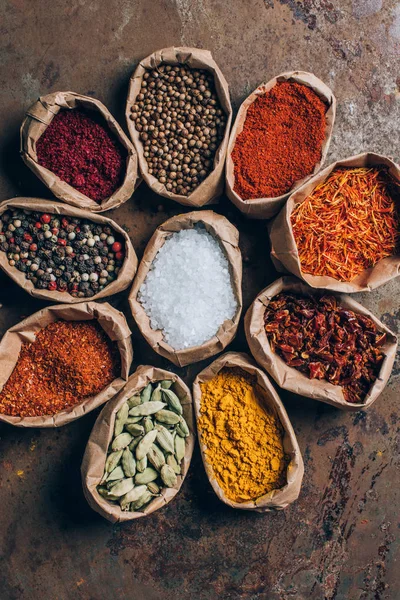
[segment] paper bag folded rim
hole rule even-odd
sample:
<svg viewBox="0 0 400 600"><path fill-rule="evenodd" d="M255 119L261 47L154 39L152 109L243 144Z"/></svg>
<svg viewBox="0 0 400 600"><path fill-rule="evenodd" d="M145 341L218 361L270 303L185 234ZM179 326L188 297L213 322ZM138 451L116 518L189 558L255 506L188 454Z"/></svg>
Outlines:
<svg viewBox="0 0 400 600"><path fill-rule="evenodd" d="M200 207L215 202L222 193L224 186L224 167L232 116L232 111L228 85L221 71L208 50L185 47L170 47L153 53L141 61L131 77L126 106L126 119L130 135L137 152L141 174L147 184L153 191L162 196L176 201L183 205L194 207ZM143 145L133 122L130 118L132 105L135 104L136 98L140 91L143 75L149 69L153 69L162 63L172 65L186 64L190 67L207 70L213 74L217 95L227 118L225 133L219 147L216 152L214 159L213 169L205 180L188 196L172 193L150 173L144 154Z"/></svg>
<svg viewBox="0 0 400 600"><path fill-rule="evenodd" d="M190 391L183 381L174 373L147 365L140 366L130 378L117 397L107 404L98 417L88 440L81 468L82 484L85 497L92 509L113 523L131 520L147 516L170 502L179 491L188 471L194 447L195 433L192 398ZM141 390L150 382L160 381L166 379L173 380L175 384L174 390L180 399L183 409L183 415L189 427L190 435L186 438L185 455L181 464L183 473L178 477L178 482L174 488L163 488L160 497L154 498L144 510L135 512L121 510L119 505L110 503L97 492L97 488L103 476L108 447L112 438L116 413L125 400Z"/></svg>
<svg viewBox="0 0 400 600"><path fill-rule="evenodd" d="M104 105L97 99L67 91L68 92L57 92L41 97L28 109L20 130L20 152L25 163L56 197L67 203L77 207L97 213L116 208L129 199L141 181L138 175L138 158L134 147L115 119ZM39 164L37 160L36 143L56 114L62 109L74 109L78 107L97 112L104 118L105 122L120 143L127 151L124 179L120 187L108 198L98 203L59 178L56 174Z"/></svg>
<svg viewBox="0 0 400 600"><path fill-rule="evenodd" d="M346 411L356 411L369 408L382 392L388 381L393 367L397 348L397 339L394 333L390 330L369 311L349 296L336 293L332 294L338 299L341 306L360 314L365 315L372 319L379 329L387 334L388 338L382 349L385 356L379 375L366 397L365 402L352 404L345 400L341 386L331 384L326 380L309 379L306 375L292 367L288 366L280 356L272 351L264 327L264 316L265 310L272 298L281 292L290 292L310 296L323 295L323 290L315 290L294 277L282 277L260 292L248 310L245 317L245 333L250 350L257 363L269 373L280 387L300 395L327 403Z"/></svg>
<svg viewBox="0 0 400 600"><path fill-rule="evenodd" d="M314 288L321 288L346 293L370 291L380 286L399 275L400 271L400 255L394 255L381 260L375 266L365 270L350 282L343 282L328 276L318 276L307 274L302 272L296 243L293 234L290 218L295 206L305 200L312 192L317 185L324 181L335 168L340 166L353 167L387 166L394 179L400 182L400 166L387 157L371 152L367 152L362 154L334 162L323 170L290 196L286 204L274 220L269 226L269 232L271 244L271 258L277 270L284 273L288 271L301 279Z"/></svg>
<svg viewBox="0 0 400 600"><path fill-rule="evenodd" d="M274 490L254 501L241 503L234 502L228 499L214 476L212 467L208 462L205 455L206 447L202 442L200 430L198 433L199 443L204 466L210 483L219 499L226 504L234 508L263 512L274 510L282 510L298 498L304 473L304 466L302 457L295 433L283 404L268 377L246 353L228 352L221 356L199 374L196 378L193 385L193 400L197 425L200 416L201 398L202 394L200 384L212 380L224 367L231 368L239 367L256 378L257 383L264 391L263 399L278 418L284 430L283 445L285 452L290 458L290 462L287 468L287 484L281 488Z"/></svg>
<svg viewBox="0 0 400 600"><path fill-rule="evenodd" d="M53 415L30 417L17 417L0 414L0 420L15 426L49 428L62 426L79 418L111 399L122 387L128 378L133 355L131 339L131 333L123 313L115 309L109 303L84 302L74 305L54 305L39 311L9 329L2 338L0 345L0 389L1 391L10 376L18 360L22 344L34 342L36 334L42 329L51 323L59 320L76 321L96 320L109 338L117 344L121 360L121 375L109 384L99 393L83 400L77 405Z"/></svg>
<svg viewBox="0 0 400 600"><path fill-rule="evenodd" d="M129 296L129 303L134 318L141 332L154 351L161 355L180 367L206 359L222 351L235 337L240 318L242 307L242 292L241 288L242 276L242 261L241 254L238 244L240 232L223 216L209 210L188 213L175 216L165 222L158 227L151 238L146 248ZM232 320L226 320L211 339L199 346L195 346L181 350L176 350L164 341L163 331L151 329L150 320L138 299L139 290L144 281L159 250L170 235L183 229L192 229L197 223L202 223L207 231L219 242L229 263L232 287L238 305L236 313Z"/></svg>
<svg viewBox="0 0 400 600"><path fill-rule="evenodd" d="M283 72L266 83L259 86L244 100L240 107L230 134L226 162L226 194L239 210L250 218L261 219L268 219L276 215L290 195L319 171L326 158L331 140L336 111L336 99L331 89L312 73L301 71ZM258 97L263 95L271 89L278 83L284 81L297 82L310 88L327 104L325 137L322 147L321 159L315 166L312 172L304 178L295 182L289 192L277 197L268 197L243 200L234 189L235 182L234 169L232 154L238 135L242 132L249 107Z"/></svg>
<svg viewBox="0 0 400 600"><path fill-rule="evenodd" d="M131 283L137 270L138 260L128 234L115 222L105 216L99 215L60 203L56 201L51 201L34 198L26 198L20 197L4 201L0 205L0 217L9 208L16 208L25 210L42 212L62 216L76 217L82 219L86 219L96 223L107 224L123 238L125 243L125 258L117 279L110 283L102 290L93 296L89 301L95 301L102 298L108 297L126 289ZM14 267L10 266L5 252L0 251L0 267L11 279L32 296L44 300L69 304L81 303L85 299L72 297L68 292L52 291L35 288L32 282L26 279L25 274Z"/></svg>

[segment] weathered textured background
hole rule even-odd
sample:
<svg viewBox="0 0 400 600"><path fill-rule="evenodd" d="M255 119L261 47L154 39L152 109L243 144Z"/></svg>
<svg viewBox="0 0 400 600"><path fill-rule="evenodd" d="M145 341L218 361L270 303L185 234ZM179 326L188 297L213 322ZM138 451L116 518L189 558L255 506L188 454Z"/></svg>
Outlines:
<svg viewBox="0 0 400 600"><path fill-rule="evenodd" d="M118 527L105 522L88 508L81 493L79 468L85 444L95 418L94 413L60 430L26 431L1 425L0 476L0 600L99 600L115 598L142 600L176 599L221 600L396 600L400 599L399 554L399 413L400 365L399 361L386 392L367 413L347 414L321 404L283 393L305 460L306 471L300 499L283 513L262 515L246 514L228 509L215 498L196 450L189 475L177 499L151 517ZM245 0L107 0L53 0L1 0L0 143L1 199L18 195L50 197L47 190L33 176L18 157L18 129L25 110L40 94L68 89L100 98L122 124L128 79L138 60L156 49L172 45L191 45L210 49L228 80L235 109L252 88L282 71L297 68L312 71L332 87L338 99L338 111L329 160L371 149L399 158L400 112L400 4L392 0ZM239 226L245 263L244 289L245 309L259 290L277 277L269 261L265 222L246 222L225 199L217 208ZM140 256L155 226L183 209L152 194L142 185L131 201L109 215L129 228L132 241ZM2 274L0 278L0 332L45 305L31 299ZM379 290L357 298L397 331L399 314L399 282L392 282ZM136 363L171 366L151 352L132 324ZM189 383L204 363L180 371ZM125 292L111 302L128 312ZM246 349L242 329L231 349Z"/></svg>

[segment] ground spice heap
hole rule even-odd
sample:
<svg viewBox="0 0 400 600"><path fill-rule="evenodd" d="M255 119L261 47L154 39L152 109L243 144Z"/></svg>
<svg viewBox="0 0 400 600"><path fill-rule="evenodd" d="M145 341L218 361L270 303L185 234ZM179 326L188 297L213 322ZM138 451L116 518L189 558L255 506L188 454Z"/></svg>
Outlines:
<svg viewBox="0 0 400 600"><path fill-rule="evenodd" d="M27 280L31 281L35 288L52 291L69 292L73 297L84 298L92 297L117 278L125 257L125 242L107 223L97 223L73 217L11 208L0 215L0 250L7 254L9 265L24 273Z"/></svg>
<svg viewBox="0 0 400 600"><path fill-rule="evenodd" d="M143 146L144 157L147 162L150 174L157 178L170 192L185 196L193 192L212 170L215 155L224 136L226 125L226 116L220 104L212 73L201 69L193 69L186 65L166 65L162 64L155 69L144 72L140 91L133 106L130 117L134 122Z"/></svg>
<svg viewBox="0 0 400 600"><path fill-rule="evenodd" d="M277 353L287 364L305 374L311 379L324 379L335 385L342 386L345 400L350 403L363 403L366 396L379 374L384 356L381 348L386 340L386 334L377 330L375 323L368 317L341 307L334 296L311 297L299 296L289 293L280 293L269 303L264 315L265 329L272 351Z"/></svg>
<svg viewBox="0 0 400 600"><path fill-rule="evenodd" d="M53 172L61 179L91 199L99 203L108 198L121 186L125 172L126 151L93 110L90 115L79 109L59 111L36 143L37 158L40 165Z"/></svg>
<svg viewBox="0 0 400 600"><path fill-rule="evenodd" d="M302 271L313 275L330 276L340 281L350 281L365 270L375 265L381 260L396 253L399 244L400 186L390 175L386 168L336 168L324 182L320 183L304 201L296 206L291 216L291 221L294 238L296 242Z"/></svg>
<svg viewBox="0 0 400 600"><path fill-rule="evenodd" d="M232 154L235 180L234 189L243 200L271 197L277 197L288 192L297 181L312 173L316 164L320 161L325 137L326 121L325 117L327 106L313 90L302 84L291 82L282 82L276 84L272 89L257 98L249 107L242 131L237 137Z"/></svg>
<svg viewBox="0 0 400 600"><path fill-rule="evenodd" d="M38 332L34 342L22 344L18 360L11 375L0 393L0 413L13 416L27 417L53 415L77 405L86 398L98 394L120 374L120 359L116 344L111 342L97 322L89 321L58 321L50 324Z"/></svg>
<svg viewBox="0 0 400 600"><path fill-rule="evenodd" d="M250 375L239 369L222 369L213 379L200 385L202 394L201 399L200 416L198 425L202 442L206 448L205 453L206 460L211 466L216 479L228 499L240 503L255 500L269 492L285 485L288 460L284 452L282 439L283 429L277 417L268 410L262 399L263 392Z"/></svg>

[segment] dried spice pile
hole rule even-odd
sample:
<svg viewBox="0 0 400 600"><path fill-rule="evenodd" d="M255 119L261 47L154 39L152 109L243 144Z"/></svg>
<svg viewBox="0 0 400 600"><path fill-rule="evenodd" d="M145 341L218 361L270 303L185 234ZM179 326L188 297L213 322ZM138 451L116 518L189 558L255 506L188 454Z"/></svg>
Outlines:
<svg viewBox="0 0 400 600"><path fill-rule="evenodd" d="M144 148L144 155L151 174L171 192L185 196L189 196L211 172L215 155L223 138L226 126L226 116L221 106L215 87L213 73L200 69L193 69L186 65L161 65L144 73L140 91L133 106L130 117L134 122Z"/></svg>
<svg viewBox="0 0 400 600"><path fill-rule="evenodd" d="M350 403L361 403L378 376L384 357L381 348L386 340L386 333L380 332L370 318L339 306L336 298L332 296L312 297L303 297L288 293L280 293L269 303L264 315L265 329L272 351L277 353L287 364L305 374L311 379L324 379L335 385L342 386L345 400Z"/></svg>
<svg viewBox="0 0 400 600"><path fill-rule="evenodd" d="M325 137L327 106L319 96L307 86L293 82L282 82L276 84L272 89L257 98L248 109L242 131L238 136L232 153L235 181L234 190L244 200L268 197L277 197L288 192L297 181L312 173L316 164L321 160L322 148Z"/></svg>
<svg viewBox="0 0 400 600"><path fill-rule="evenodd" d="M121 186L125 172L126 151L94 111L90 115L79 109L59 111L36 143L36 147L38 163L54 173L61 179L91 199L99 203L108 198Z"/></svg>
<svg viewBox="0 0 400 600"><path fill-rule="evenodd" d="M91 321L58 321L48 325L39 331L34 342L23 344L17 362L11 375L0 393L0 413L13 416L28 417L53 415L78 404L86 398L97 394L120 375L120 358L116 344L111 342L97 322Z"/></svg>
<svg viewBox="0 0 400 600"><path fill-rule="evenodd" d="M400 185L390 176L386 168L345 168L341 167L334 170L324 182L320 183L304 201L296 206L291 216L292 230L297 246L302 271L313 275L330 276L340 281L350 281L365 270L375 265L381 260L398 252L399 248Z"/></svg>
<svg viewBox="0 0 400 600"><path fill-rule="evenodd" d="M19 270L36 288L50 291L69 292L73 297L90 298L100 291L117 278L125 256L125 242L107 223L97 223L78 218L11 208L0 215L0 250L7 253L9 265Z"/></svg>

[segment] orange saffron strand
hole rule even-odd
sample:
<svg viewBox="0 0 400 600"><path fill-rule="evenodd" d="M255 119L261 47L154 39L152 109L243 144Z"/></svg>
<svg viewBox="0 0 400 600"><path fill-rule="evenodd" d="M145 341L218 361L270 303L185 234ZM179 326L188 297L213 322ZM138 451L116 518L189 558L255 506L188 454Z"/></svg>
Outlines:
<svg viewBox="0 0 400 600"><path fill-rule="evenodd" d="M330 276L340 281L351 281L365 270L372 267L384 258L396 254L399 248L400 185L389 174L386 168L347 168L341 167L334 170L324 182L320 183L304 201L296 206L291 215L292 228L303 273L321 276Z"/></svg>

